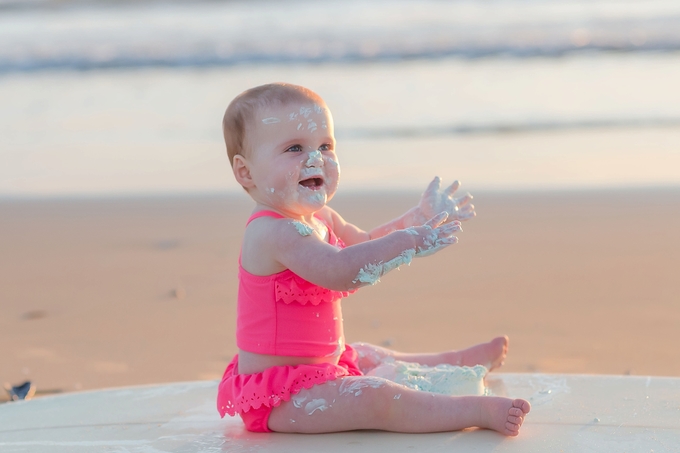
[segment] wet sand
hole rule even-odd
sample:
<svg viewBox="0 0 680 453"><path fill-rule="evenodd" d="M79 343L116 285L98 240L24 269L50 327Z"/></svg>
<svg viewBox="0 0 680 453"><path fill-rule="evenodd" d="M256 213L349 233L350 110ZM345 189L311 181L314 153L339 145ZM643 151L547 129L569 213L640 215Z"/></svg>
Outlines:
<svg viewBox="0 0 680 453"><path fill-rule="evenodd" d="M502 370L510 372L591 373L680 376L680 278L680 190L667 190L476 194L477 218L466 223L458 245L385 276L377 286L365 288L343 302L347 340L372 342L407 351L437 350L466 347L504 333L511 337L510 353ZM29 378L37 385L38 395L117 386L218 378L235 350L234 330L237 258L243 225L252 206L244 194L218 197L169 197L129 199L0 201L0 351L0 381L17 384ZM363 195L341 194L331 204L349 220L368 229L395 216L418 201L418 193L376 194Z"/></svg>

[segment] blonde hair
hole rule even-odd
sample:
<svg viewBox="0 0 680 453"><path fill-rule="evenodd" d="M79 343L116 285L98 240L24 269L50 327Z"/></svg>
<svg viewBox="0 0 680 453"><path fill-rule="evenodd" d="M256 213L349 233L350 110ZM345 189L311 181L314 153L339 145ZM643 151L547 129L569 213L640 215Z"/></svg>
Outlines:
<svg viewBox="0 0 680 453"><path fill-rule="evenodd" d="M288 103L311 101L324 105L323 99L311 90L297 85L282 83L273 83L255 87L245 91L232 100L225 112L222 123L223 133L230 164L233 166L233 160L236 155L246 156L247 142L247 126L253 119L258 110L275 105L284 105Z"/></svg>

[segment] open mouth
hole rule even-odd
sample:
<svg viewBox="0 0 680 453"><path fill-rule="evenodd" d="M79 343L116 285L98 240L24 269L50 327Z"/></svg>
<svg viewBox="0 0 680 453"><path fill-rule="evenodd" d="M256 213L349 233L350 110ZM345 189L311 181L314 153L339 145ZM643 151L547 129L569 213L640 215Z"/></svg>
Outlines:
<svg viewBox="0 0 680 453"><path fill-rule="evenodd" d="M312 177L303 180L298 183L301 185L309 189L315 190L321 188L323 185L324 180L320 177Z"/></svg>

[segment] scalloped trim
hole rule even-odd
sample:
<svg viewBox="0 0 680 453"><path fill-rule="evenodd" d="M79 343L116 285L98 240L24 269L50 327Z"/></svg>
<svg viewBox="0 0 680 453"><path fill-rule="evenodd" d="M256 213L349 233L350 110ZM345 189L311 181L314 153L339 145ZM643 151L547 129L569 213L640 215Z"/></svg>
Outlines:
<svg viewBox="0 0 680 453"><path fill-rule="evenodd" d="M355 291L348 292L336 291L321 287L301 278L291 272L291 277L284 280L277 280L275 283L275 294L276 300L289 304L296 302L302 305L311 304L316 306L323 302L329 303L346 296Z"/></svg>
<svg viewBox="0 0 680 453"><path fill-rule="evenodd" d="M324 379L309 380L294 387L292 386L281 396L277 395L261 396L265 401L242 402L233 404L231 411L227 408L227 413L232 416L233 416L241 412L247 412L251 409L258 409L264 406L272 408L280 406L281 402L286 402L291 400L293 396L297 394L304 389L309 389L316 385L322 384L329 381L337 379L337 378L349 375L348 373L335 373L330 376L324 376Z"/></svg>

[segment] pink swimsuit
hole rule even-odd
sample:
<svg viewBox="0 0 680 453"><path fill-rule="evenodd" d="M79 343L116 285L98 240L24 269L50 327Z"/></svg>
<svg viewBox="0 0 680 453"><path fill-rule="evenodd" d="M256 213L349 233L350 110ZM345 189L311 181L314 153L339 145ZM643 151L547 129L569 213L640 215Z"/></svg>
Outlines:
<svg viewBox="0 0 680 453"><path fill-rule="evenodd" d="M242 350L260 354L290 356L319 357L339 355L344 346L344 340L340 300L349 293L330 290L310 283L289 270L266 276L253 275L239 265L239 283L237 310L237 346ZM281 218L283 216L271 211L261 211L250 217L249 222L262 216ZM345 246L326 225L329 232L329 243L340 248Z"/></svg>
<svg viewBox="0 0 680 453"><path fill-rule="evenodd" d="M239 263L239 287L237 307L237 345L241 350L268 355L309 357L340 356L338 364L323 363L308 365L286 366L275 366L258 373L243 375L238 373L238 354L229 364L219 385L217 405L221 416L239 414L250 431L268 432L267 422L272 409L302 390L338 377L361 374L357 364L357 353L349 346L345 346L340 305L341 299L349 293L323 288L303 279L289 270L267 276L257 276L246 271ZM344 244L332 231L323 219L318 219L325 223L329 234L329 243L339 248L344 248ZM280 214L270 211L260 211L249 218L248 223L262 216L284 218Z"/></svg>

